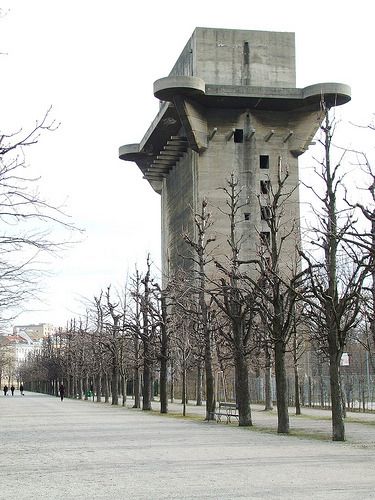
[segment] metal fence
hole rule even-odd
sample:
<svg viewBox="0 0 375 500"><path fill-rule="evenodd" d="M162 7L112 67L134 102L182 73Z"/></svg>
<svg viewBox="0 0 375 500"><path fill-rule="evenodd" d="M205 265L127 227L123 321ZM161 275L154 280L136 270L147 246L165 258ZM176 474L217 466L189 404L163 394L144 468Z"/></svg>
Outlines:
<svg viewBox="0 0 375 500"><path fill-rule="evenodd" d="M354 411L368 411L375 410L375 376L371 375L366 377L351 374L342 376L341 380L343 400L347 409ZM330 408L330 382L328 376L311 377L303 376L299 384L300 405L305 406L323 408ZM251 400L254 403L265 404L265 382L264 377L249 377L250 386ZM220 401L235 401L235 392L234 381L226 379L225 382L219 380L217 386L217 399ZM295 406L295 381L293 376L289 376L287 380L288 384L288 401L290 406ZM275 379L273 376L271 381L272 393L272 399L276 404L276 388Z"/></svg>
<svg viewBox="0 0 375 500"><path fill-rule="evenodd" d="M345 406L349 410L366 411L375 409L375 377L372 376L367 379L358 375L346 375L341 378L342 395ZM305 376L299 384L300 405L304 406L324 408L330 408L331 403L330 380L328 376L309 377ZM252 382L254 398L260 402L264 402L264 383L260 383L256 380ZM290 406L295 406L295 382L294 377L288 377L288 400ZM273 400L276 401L275 385L275 381L273 377L272 382L272 390Z"/></svg>

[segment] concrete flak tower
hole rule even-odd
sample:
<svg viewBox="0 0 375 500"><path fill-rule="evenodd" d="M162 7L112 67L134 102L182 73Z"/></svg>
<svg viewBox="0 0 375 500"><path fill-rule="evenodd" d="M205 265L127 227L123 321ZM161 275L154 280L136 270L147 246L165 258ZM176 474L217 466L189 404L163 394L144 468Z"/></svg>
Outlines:
<svg viewBox="0 0 375 500"><path fill-rule="evenodd" d="M139 144L123 145L119 150L120 159L135 162L153 189L161 195L162 267L165 276L184 264L183 256L189 253L182 237L182 232L194 233L193 214L199 212L202 200L207 198L213 216L217 258L229 253L226 241L229 229L227 219L220 210L226 202L222 188L233 171L241 186L242 206L237 228L242 237L241 250L245 257L252 258L257 252L260 239L267 237L267 226L261 206L262 200L277 176L281 158L289 173L288 186L293 193L288 202L288 212L285 216L285 224L299 220L298 171L298 157L308 148L322 120L321 105L322 97L328 106L342 105L350 100L350 87L337 83L320 83L296 89L295 52L294 33L204 28L196 28L169 75L154 82L154 96L160 100L160 110ZM287 261L293 251L286 245L283 256Z"/></svg>

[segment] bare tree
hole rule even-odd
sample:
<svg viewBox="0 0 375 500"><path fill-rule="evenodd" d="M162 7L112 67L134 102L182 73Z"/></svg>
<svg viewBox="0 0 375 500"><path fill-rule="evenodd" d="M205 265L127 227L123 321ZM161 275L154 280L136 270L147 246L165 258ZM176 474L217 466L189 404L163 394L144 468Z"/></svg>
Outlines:
<svg viewBox="0 0 375 500"><path fill-rule="evenodd" d="M318 224L314 229L314 246L322 253L322 261L317 260L321 257L303 252L308 268L310 287L313 297L309 302L314 318L321 323L321 346L326 348L329 364L332 416L332 440L337 441L345 441L345 435L340 378L340 362L349 334L358 321L361 292L365 278L368 273L369 258L368 254L360 252L358 246L354 247L347 239L348 235L353 234L354 221L348 208L341 209L338 205L343 179L341 164L345 155L345 150L340 156L337 162L332 161L332 139L335 128L335 121L331 119L328 107L323 102L324 120L321 126L322 136L320 142L324 148L323 158L320 162L320 169L317 173L323 182L323 195L312 188L321 203L321 211L314 210L317 216Z"/></svg>
<svg viewBox="0 0 375 500"><path fill-rule="evenodd" d="M37 295L37 282L41 274L41 264L37 262L39 254L43 252L52 252L62 247L64 242L53 241L51 234L52 229L55 225L62 226L70 230L75 229L61 209L50 204L39 195L37 188L38 178L27 175L28 167L26 162L25 153L28 148L38 143L41 134L56 130L58 125L50 117L50 108L41 120L37 122L29 131L20 130L13 133L0 132L0 219L2 223L2 228L0 234L0 311L7 313L25 303L28 299L33 298Z"/></svg>
<svg viewBox="0 0 375 500"><path fill-rule="evenodd" d="M293 361L294 381L295 394L294 395L296 412L296 416L301 414L300 378L300 362L303 358L305 354L305 347L307 338L306 329L306 324L304 323L303 304L296 304L293 314L294 315L293 319L291 339L291 348Z"/></svg>
<svg viewBox="0 0 375 500"><path fill-rule="evenodd" d="M207 202L204 198L201 205L201 212L194 215L195 233L194 239L187 233L184 234L184 239L192 250L190 259L193 263L193 271L194 275L191 293L196 303L196 309L193 304L190 310L193 314L189 314L198 326L197 331L198 335L202 338L203 342L206 391L206 415L205 420L215 420L215 408L216 404L214 386L213 361L212 357L213 353L212 340L213 340L212 327L210 320L210 309L207 280L207 265L211 263L213 259L209 250L210 244L216 239L208 237L207 233L212 225L211 219L211 215L207 210Z"/></svg>
<svg viewBox="0 0 375 500"><path fill-rule="evenodd" d="M119 302L114 303L111 298L110 293L110 287L108 287L106 293L105 300L106 298L106 308L107 316L105 324L106 328L105 344L110 351L111 359L111 383L112 405L118 405L118 393L120 370L121 363L120 356L121 337L123 321L123 309L118 310Z"/></svg>
<svg viewBox="0 0 375 500"><path fill-rule="evenodd" d="M170 334L171 326L169 309L170 295L169 287L162 289L158 282L152 281L150 289L149 312L155 333L155 339L156 357L160 364L160 413L168 413L168 364L170 357Z"/></svg>
<svg viewBox="0 0 375 500"><path fill-rule="evenodd" d="M254 261L258 266L259 278L248 278L256 289L259 296L259 311L266 338L271 343L274 355L278 419L278 433L289 433L288 397L285 355L288 349L288 345L295 323L295 307L298 296L297 291L303 274L298 269L297 249L298 239L297 233L298 229L297 222L288 216L288 204L297 186L290 188L286 187L289 174L287 165L282 165L282 160L279 156L276 183L270 183L266 194L259 197L260 208L269 231L260 235L259 257Z"/></svg>
<svg viewBox="0 0 375 500"><path fill-rule="evenodd" d="M160 304L161 308L160 323L160 351L159 355L160 365L160 413L168 413L168 389L167 385L168 373L169 347L169 328L168 313L167 294L166 290L161 290L159 286L160 296Z"/></svg>
<svg viewBox="0 0 375 500"><path fill-rule="evenodd" d="M254 321L256 313L256 304L254 288L248 281L244 279L245 275L240 269L245 263L240 260L241 238L237 233L237 224L239 220L239 213L242 207L241 200L241 190L238 186L238 180L232 173L226 187L222 188L227 198L226 202L227 210L224 214L228 217L229 227L229 234L227 240L230 250L230 254L227 263L215 262L217 268L222 276L218 282L210 287L210 294L219 311L229 320L230 328L221 330L232 351L235 370L236 395L239 414L239 426L252 426L250 399L248 357L250 353L249 347L254 325Z"/></svg>
<svg viewBox="0 0 375 500"><path fill-rule="evenodd" d="M375 352L375 173L367 154L363 152L355 151L354 152L358 160L358 165L364 174L366 181L366 186L360 189L361 195L361 200L353 203L348 200L349 196L345 195L345 200L350 207L359 209L368 225L347 235L346 238L351 243L358 246L363 251L368 252L370 259L369 263L371 283L368 287L367 283L363 291L363 298L365 306L363 309L364 316L369 325L369 331L370 335L365 337L371 340L370 344L367 340L367 347L371 345ZM375 125L368 125L368 129L375 131Z"/></svg>
<svg viewBox="0 0 375 500"><path fill-rule="evenodd" d="M176 362L178 368L181 375L181 401L183 409L183 416L186 416L186 409L188 398L187 390L188 384L188 370L190 367L190 363L192 351L191 338L191 320L181 309L175 313L172 327L172 341L175 352ZM182 314L178 313L182 312Z"/></svg>
<svg viewBox="0 0 375 500"><path fill-rule="evenodd" d="M146 271L143 276L137 270L132 280L132 288L130 292L134 302L133 312L128 324L128 328L133 334L136 339L136 347L139 348L138 340L141 344L142 348L143 374L142 397L142 410L151 410L152 384L152 377L153 365L156 357L155 344L156 339L160 325L155 323L152 312L155 309L151 303L154 299L153 290L153 285L151 275L151 267L150 256L148 256L146 263ZM137 351L137 357L139 357L139 351Z"/></svg>

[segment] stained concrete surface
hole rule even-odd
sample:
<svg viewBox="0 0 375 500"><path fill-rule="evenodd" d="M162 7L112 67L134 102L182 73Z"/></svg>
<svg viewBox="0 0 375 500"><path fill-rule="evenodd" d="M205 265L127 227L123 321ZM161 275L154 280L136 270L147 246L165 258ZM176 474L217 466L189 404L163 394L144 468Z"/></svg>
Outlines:
<svg viewBox="0 0 375 500"><path fill-rule="evenodd" d="M184 419L161 416L127 408L66 399L62 402L54 397L31 393L21 397L18 393L13 397L0 396L0 499L180 499L370 499L375 498L375 415L365 416L363 424L358 416L347 427L351 427L347 443L333 443L329 441L291 436L281 436L264 430L275 427L275 415L262 412L257 407L253 413L255 429L247 429L229 425L204 422L200 419ZM310 418L308 413L298 420L294 417L291 424L306 433L329 432L330 424L325 413L320 419L319 412ZM203 412L201 408L188 407L188 414ZM181 405L171 405L171 410L181 411ZM358 426L362 431L353 431Z"/></svg>

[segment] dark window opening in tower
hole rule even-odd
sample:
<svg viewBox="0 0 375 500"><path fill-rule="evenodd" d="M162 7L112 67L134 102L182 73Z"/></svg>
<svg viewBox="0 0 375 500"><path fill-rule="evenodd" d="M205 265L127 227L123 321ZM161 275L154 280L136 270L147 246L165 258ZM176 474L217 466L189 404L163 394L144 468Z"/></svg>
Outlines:
<svg viewBox="0 0 375 500"><path fill-rule="evenodd" d="M245 221L249 221L250 219L250 213L244 213L244 219Z"/></svg>
<svg viewBox="0 0 375 500"><path fill-rule="evenodd" d="M259 160L260 169L269 169L269 156L267 155L260 155Z"/></svg>
<svg viewBox="0 0 375 500"><path fill-rule="evenodd" d="M235 129L234 136L234 142L237 143L243 143L243 129Z"/></svg>
<svg viewBox="0 0 375 500"><path fill-rule="evenodd" d="M244 42L244 63L245 65L249 65L249 42Z"/></svg>
<svg viewBox="0 0 375 500"><path fill-rule="evenodd" d="M261 194L269 194L270 190L270 181L268 180L261 180L260 183L260 190Z"/></svg>

